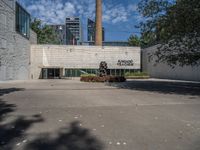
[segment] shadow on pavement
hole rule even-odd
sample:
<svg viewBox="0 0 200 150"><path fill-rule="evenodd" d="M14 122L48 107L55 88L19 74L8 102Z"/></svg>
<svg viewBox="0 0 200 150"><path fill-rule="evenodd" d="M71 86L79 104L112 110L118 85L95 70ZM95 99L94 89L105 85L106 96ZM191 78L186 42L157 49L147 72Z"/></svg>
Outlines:
<svg viewBox="0 0 200 150"><path fill-rule="evenodd" d="M51 137L52 133L46 134L40 134L34 139L30 141L27 139L29 135L26 131L32 127L36 123L40 123L45 121L43 117L39 114L40 115L24 116L15 116L9 120L12 113L17 110L17 106L14 104L10 104L5 100L0 99L0 150L13 150L18 149L17 144L24 144L25 147L24 150L103 150L104 147L102 142L92 135L88 129L80 127L80 122L72 122L69 128L61 128L56 134L56 138ZM9 89L0 89L0 98L4 98L2 96L6 94L9 94L13 92L23 91L24 89L11 88ZM22 141L27 140L26 143Z"/></svg>
<svg viewBox="0 0 200 150"><path fill-rule="evenodd" d="M14 104L7 104L7 102L2 100L1 98L0 101L0 122L3 121L4 117L5 118L7 114L12 112L15 111L16 107L16 105ZM9 88L5 89L0 89L0 99L1 97L1 96L15 92L19 91L23 91L25 89L17 88Z"/></svg>
<svg viewBox="0 0 200 150"><path fill-rule="evenodd" d="M14 111L16 107L16 105L12 104L8 104L4 101L0 99L0 122L3 121L6 116L6 114L10 113Z"/></svg>
<svg viewBox="0 0 200 150"><path fill-rule="evenodd" d="M200 150L200 137L199 135L197 139L193 144L194 146L193 150Z"/></svg>
<svg viewBox="0 0 200 150"><path fill-rule="evenodd" d="M103 143L96 138L95 136L91 135L90 131L87 129L80 127L80 122L72 122L69 128L65 128L61 129L58 131L58 135L55 137L51 137L51 134L47 134L39 135L38 138L37 138L28 144L27 145L25 148L27 150L103 150L104 148Z"/></svg>
<svg viewBox="0 0 200 150"><path fill-rule="evenodd" d="M29 117L20 116L15 119L14 121L1 125L0 126L0 147L3 147L3 149L8 150L14 150L16 145L16 142L20 140L21 141L26 138L26 130L27 130L35 123L43 122L45 120L39 115L34 115L29 118Z"/></svg>
<svg viewBox="0 0 200 150"><path fill-rule="evenodd" d="M8 88L6 89L0 89L0 96L2 96L6 94L11 94L9 93L20 91L24 91L26 89L20 88Z"/></svg>
<svg viewBox="0 0 200 150"><path fill-rule="evenodd" d="M200 84L198 83L181 82L169 81L152 81L144 80L146 81L139 80L135 80L133 81L129 81L122 83L111 83L107 85L112 86L119 88L124 89L136 90L141 91L156 92L166 94L174 94L185 95L200 96Z"/></svg>
<svg viewBox="0 0 200 150"><path fill-rule="evenodd" d="M4 121L10 117L9 114L15 111L16 111L17 106L14 104L9 104L4 100L0 99L0 150L14 150L16 145L16 143L19 139L27 137L26 136L26 130L27 130L35 123L43 122L44 120L41 115L34 115L30 117L26 116L16 116L14 120L13 118L12 121L2 122ZM10 94L10 93L19 91L23 91L25 89L10 88L8 89L0 89L0 97L6 94Z"/></svg>

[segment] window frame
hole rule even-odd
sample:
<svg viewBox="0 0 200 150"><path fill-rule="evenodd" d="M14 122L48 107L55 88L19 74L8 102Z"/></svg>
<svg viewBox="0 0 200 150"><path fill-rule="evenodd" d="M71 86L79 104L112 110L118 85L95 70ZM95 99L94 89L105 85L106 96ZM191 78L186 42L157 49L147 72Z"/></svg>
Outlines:
<svg viewBox="0 0 200 150"><path fill-rule="evenodd" d="M30 29L31 15L17 2L16 1L15 10L15 14L16 12L15 17L16 17L15 20L15 28L16 32L25 38L29 40L30 38ZM26 35L23 34L25 33Z"/></svg>

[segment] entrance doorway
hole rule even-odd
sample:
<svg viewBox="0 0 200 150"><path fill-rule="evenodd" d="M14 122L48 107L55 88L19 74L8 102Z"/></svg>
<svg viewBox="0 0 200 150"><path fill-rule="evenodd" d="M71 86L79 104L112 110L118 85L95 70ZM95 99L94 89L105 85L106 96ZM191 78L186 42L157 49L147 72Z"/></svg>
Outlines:
<svg viewBox="0 0 200 150"><path fill-rule="evenodd" d="M42 79L59 79L60 77L60 69L56 68L50 68L46 69L48 68L43 68L42 71Z"/></svg>

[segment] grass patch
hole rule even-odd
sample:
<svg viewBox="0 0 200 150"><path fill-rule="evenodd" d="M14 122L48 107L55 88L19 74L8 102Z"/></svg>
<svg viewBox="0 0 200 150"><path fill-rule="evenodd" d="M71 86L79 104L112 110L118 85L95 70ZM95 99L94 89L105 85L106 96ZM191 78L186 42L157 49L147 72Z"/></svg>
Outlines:
<svg viewBox="0 0 200 150"><path fill-rule="evenodd" d="M135 72L133 73L126 73L125 75L126 79L148 79L151 77L147 74L149 73L143 72Z"/></svg>
<svg viewBox="0 0 200 150"><path fill-rule="evenodd" d="M127 73L125 74L126 78L128 76L149 76L148 73L144 72L136 72L132 73Z"/></svg>

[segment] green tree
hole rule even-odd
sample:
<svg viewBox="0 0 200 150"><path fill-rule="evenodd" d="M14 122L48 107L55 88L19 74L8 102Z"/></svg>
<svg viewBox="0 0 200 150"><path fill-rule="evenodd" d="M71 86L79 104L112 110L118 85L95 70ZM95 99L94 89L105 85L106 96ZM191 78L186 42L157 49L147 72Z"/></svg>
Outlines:
<svg viewBox="0 0 200 150"><path fill-rule="evenodd" d="M144 16L144 21L140 23L140 28L142 32L141 42L143 47L146 47L152 45L159 44L158 51L154 54L158 57L157 62L166 62L171 65L177 65L175 64L184 65L193 65L200 64L200 4L200 0L173 0L175 1L169 0L141 0L138 6L138 10Z"/></svg>
<svg viewBox="0 0 200 150"><path fill-rule="evenodd" d="M55 32L54 31L51 27L45 24L43 25L41 21L41 20L38 19L34 19L31 23L31 28L37 35L38 40L38 44L57 44L59 43Z"/></svg>
<svg viewBox="0 0 200 150"><path fill-rule="evenodd" d="M140 38L136 35L131 35L128 40L129 46L140 46Z"/></svg>

